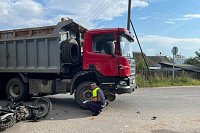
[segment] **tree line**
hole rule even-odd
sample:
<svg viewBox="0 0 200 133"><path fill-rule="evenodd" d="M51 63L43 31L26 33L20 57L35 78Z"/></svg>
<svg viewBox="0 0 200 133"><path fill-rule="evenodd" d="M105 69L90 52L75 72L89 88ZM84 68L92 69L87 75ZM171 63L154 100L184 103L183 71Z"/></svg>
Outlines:
<svg viewBox="0 0 200 133"><path fill-rule="evenodd" d="M187 59L184 63L184 64L195 65L199 65L200 67L200 49L197 51L195 51L195 55L197 55L195 57L191 57Z"/></svg>

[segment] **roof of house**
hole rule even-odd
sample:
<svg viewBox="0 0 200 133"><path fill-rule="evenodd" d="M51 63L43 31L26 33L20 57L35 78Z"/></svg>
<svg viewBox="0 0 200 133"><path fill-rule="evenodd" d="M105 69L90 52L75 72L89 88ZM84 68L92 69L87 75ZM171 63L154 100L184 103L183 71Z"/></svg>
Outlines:
<svg viewBox="0 0 200 133"><path fill-rule="evenodd" d="M160 67L160 64L158 64L162 62L171 63L171 61L165 56L147 56L148 58L149 66L154 67Z"/></svg>
<svg viewBox="0 0 200 133"><path fill-rule="evenodd" d="M174 64L175 69L176 68L179 68L183 70L193 71L198 72L200 72L200 66L189 65L185 64ZM162 62L159 64L171 67L173 67L173 63L170 63Z"/></svg>
<svg viewBox="0 0 200 133"><path fill-rule="evenodd" d="M161 62L172 63L166 56L146 56L144 53L144 57L145 57L148 64L150 68L157 67L157 68L162 66L159 64ZM143 57L141 52L133 52L133 57L135 58L136 64L141 60L143 60Z"/></svg>

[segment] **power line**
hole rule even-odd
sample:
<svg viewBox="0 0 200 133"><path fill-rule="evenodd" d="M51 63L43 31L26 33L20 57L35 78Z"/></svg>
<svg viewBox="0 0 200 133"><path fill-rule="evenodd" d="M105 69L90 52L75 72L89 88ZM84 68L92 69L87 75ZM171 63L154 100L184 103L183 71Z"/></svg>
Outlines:
<svg viewBox="0 0 200 133"><path fill-rule="evenodd" d="M106 0L104 0L95 8L91 9L90 13L87 14L87 17L84 17L83 21L82 22L84 23L89 20L94 18L99 11L100 10L106 5Z"/></svg>
<svg viewBox="0 0 200 133"><path fill-rule="evenodd" d="M91 13L96 9L96 10L101 7L101 5L106 1L104 0L103 1L99 1L96 5L95 7L94 5L92 9L91 7L89 11L88 9L88 13L80 18L80 22L83 22L85 19L86 18L90 17Z"/></svg>
<svg viewBox="0 0 200 133"><path fill-rule="evenodd" d="M109 4L113 2L111 1L110 0L107 4L106 1L101 7L99 10L95 10L95 12L93 12L92 16L91 16L87 19L85 19L85 21L89 21L90 19L94 19L93 20L98 18L99 16L103 14L110 5Z"/></svg>
<svg viewBox="0 0 200 133"><path fill-rule="evenodd" d="M113 1L108 1L106 4L106 1L102 8L98 11L97 12L97 13L94 18L98 18L100 16L104 13L106 12L104 11L108 11L107 10L112 2Z"/></svg>
<svg viewBox="0 0 200 133"><path fill-rule="evenodd" d="M150 76L150 72L149 67L147 63L146 59L144 55L144 52L143 51L139 40L135 29L131 19L130 18L130 22L133 30L138 44L141 52L142 54L142 56L144 60L146 66L149 74Z"/></svg>

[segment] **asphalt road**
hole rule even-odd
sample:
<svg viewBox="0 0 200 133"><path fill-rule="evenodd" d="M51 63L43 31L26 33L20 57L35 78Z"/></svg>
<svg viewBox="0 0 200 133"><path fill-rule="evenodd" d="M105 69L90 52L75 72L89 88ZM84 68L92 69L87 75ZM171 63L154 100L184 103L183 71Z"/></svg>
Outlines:
<svg viewBox="0 0 200 133"><path fill-rule="evenodd" d="M20 122L3 132L6 133L71 133L90 133L88 132L97 133L123 133L121 132L130 133L200 133L200 87L174 87L170 88L151 88L139 89L134 92L135 93L117 96L116 101L109 104L98 117L91 117L89 111L80 109L75 102L72 96L64 94L49 96L51 100L53 105L53 109L46 119L42 120L38 122ZM1 100L0 105L4 105L7 103Z"/></svg>

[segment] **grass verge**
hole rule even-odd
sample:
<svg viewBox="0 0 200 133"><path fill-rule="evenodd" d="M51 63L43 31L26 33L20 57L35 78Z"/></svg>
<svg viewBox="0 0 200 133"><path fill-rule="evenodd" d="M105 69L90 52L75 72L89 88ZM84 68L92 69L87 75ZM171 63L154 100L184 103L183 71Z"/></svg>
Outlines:
<svg viewBox="0 0 200 133"><path fill-rule="evenodd" d="M149 77L149 79L148 80L141 76L142 75L137 75L136 78L136 82L139 88L140 87L158 87L175 86L196 86L200 85L200 80L193 79L189 76L185 74L182 75L177 77L175 77L175 82L173 82L172 77L166 77L162 75L158 75Z"/></svg>

